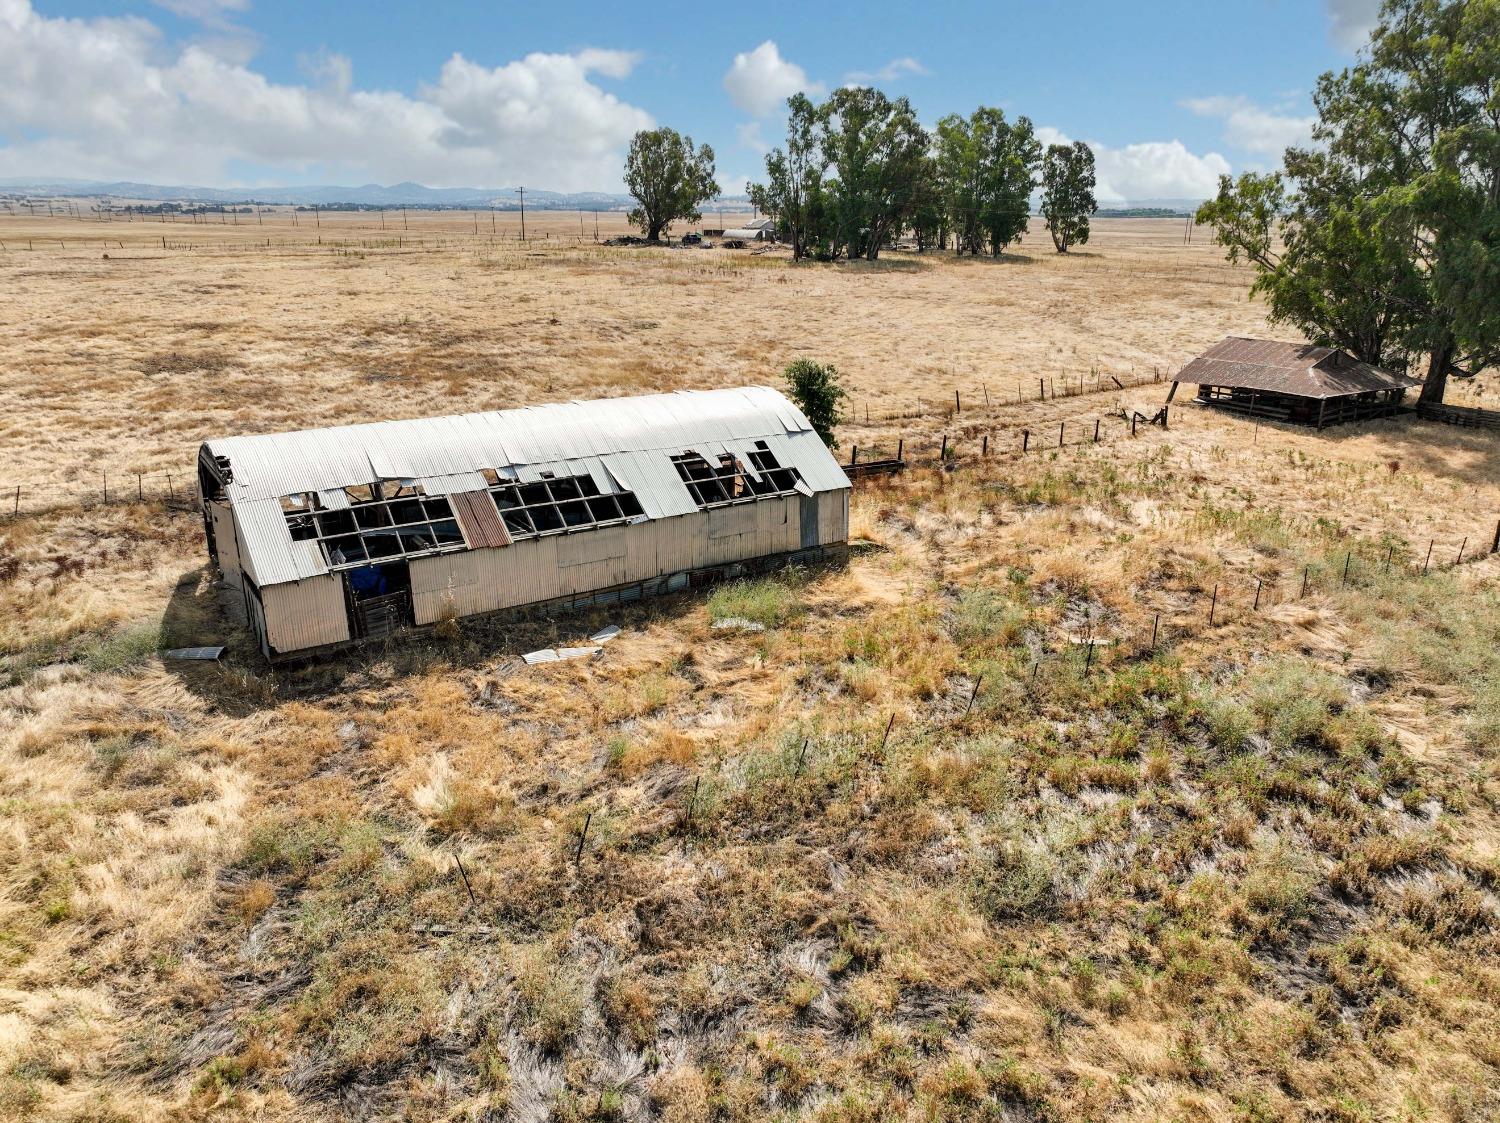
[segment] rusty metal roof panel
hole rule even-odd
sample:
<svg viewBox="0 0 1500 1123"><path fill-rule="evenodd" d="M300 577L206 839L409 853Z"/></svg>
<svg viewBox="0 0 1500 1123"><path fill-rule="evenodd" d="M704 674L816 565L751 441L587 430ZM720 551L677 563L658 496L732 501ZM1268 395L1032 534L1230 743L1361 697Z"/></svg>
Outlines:
<svg viewBox="0 0 1500 1123"><path fill-rule="evenodd" d="M1318 399L1325 399L1381 390L1404 389L1419 386L1421 381L1355 360L1337 349L1309 344L1234 337L1228 337L1190 362L1176 375L1177 381L1205 385L1232 387Z"/></svg>

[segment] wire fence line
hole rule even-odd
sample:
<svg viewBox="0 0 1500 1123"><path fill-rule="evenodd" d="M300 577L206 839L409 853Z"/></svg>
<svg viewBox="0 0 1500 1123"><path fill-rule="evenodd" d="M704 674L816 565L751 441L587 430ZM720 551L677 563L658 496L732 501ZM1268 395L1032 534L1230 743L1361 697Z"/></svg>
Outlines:
<svg viewBox="0 0 1500 1123"><path fill-rule="evenodd" d="M1140 426L1159 424L1166 431L1168 414L1164 407L1159 422L1148 422L1143 415L1100 417L1075 425L1069 440L1068 419L1054 419L1010 432L1011 444L1003 448L988 432L977 434L978 449L972 448L977 435L967 436L968 447L961 450L959 440L944 432L936 442L925 434L911 443L902 435L892 456L881 456L882 450L873 446L855 446L844 469L859 469L862 454L867 465L872 461L895 472L912 466L952 471L967 464L992 460L1017 461L1027 456L1112 443L1138 436ZM1456 549L1450 537L1440 544L1435 536L1430 538L1418 564L1416 552L1397 558L1398 546L1388 542L1381 568L1384 574L1401 565L1419 577L1500 553L1500 518L1492 528L1486 526L1462 535ZM1338 583L1340 587L1369 578L1361 550L1347 549ZM1282 601L1280 583L1268 583L1262 578L1249 577L1254 583L1253 611ZM1320 587L1324 572L1310 563L1301 573L1299 598ZM1220 603L1219 588L1215 586L1207 613L1212 624ZM861 476L849 473L856 482L876 480L874 476ZM1226 589L1223 604L1227 609L1230 590Z"/></svg>
<svg viewBox="0 0 1500 1123"><path fill-rule="evenodd" d="M29 481L0 482L0 518L39 513L75 506L134 501L198 502L197 479L191 472L140 472L130 469L101 469L97 478L57 486ZM1056 400L1153 384L1159 376L1121 379L1091 371L1089 375L1040 380L1036 400L1017 389L1015 399L1007 392L1003 401L999 388L982 387L970 398L964 398L965 390L954 390L941 397L917 400L913 409L876 413L865 407L856 419L852 411L849 419L864 422L983 416L985 412L1038 400Z"/></svg>
<svg viewBox="0 0 1500 1123"><path fill-rule="evenodd" d="M11 484L0 483L0 522L23 516L126 503L156 503L198 511L202 507L196 476L190 473L115 471L101 470L96 481L74 482L65 485Z"/></svg>
<svg viewBox="0 0 1500 1123"><path fill-rule="evenodd" d="M933 417L959 422L964 416L981 417L1003 408L1103 393L1115 393L1163 383L1159 366L1149 374L1114 375L1092 367L1086 375L1038 375L1034 380L1016 381L1014 389L997 383L980 382L978 386L962 387L927 395L914 395L910 408L872 410L868 402L854 397L844 419L857 425L913 420Z"/></svg>

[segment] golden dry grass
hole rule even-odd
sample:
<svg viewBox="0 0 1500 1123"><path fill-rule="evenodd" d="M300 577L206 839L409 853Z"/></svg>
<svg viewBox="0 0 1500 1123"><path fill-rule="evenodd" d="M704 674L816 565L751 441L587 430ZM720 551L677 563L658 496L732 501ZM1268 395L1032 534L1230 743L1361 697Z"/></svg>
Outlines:
<svg viewBox="0 0 1500 1123"><path fill-rule="evenodd" d="M898 258L881 266L806 267L740 254L477 245L459 218L420 216L422 248L364 246L351 258L306 245L255 250L256 231L166 226L167 237L236 246L153 253L156 225L113 224L125 248L16 249L46 221L0 223L9 292L0 363L21 390L0 402L8 471L37 487L85 480L90 460L186 472L204 436L655 388L767 381L796 354L835 360L872 411L925 416L848 425L844 444L907 441L924 466L855 493L848 567L633 607L609 618L625 629L597 661L518 669L516 653L589 633L605 616L504 629L479 623L292 671L266 671L215 614L195 516L152 503L62 507L0 525L0 1117L62 1119L1131 1119L1479 1120L1500 1112L1500 1058L1490 1029L1500 1008L1500 775L1500 611L1493 558L1415 579L1431 539L1437 563L1487 545L1500 505L1495 439L1403 419L1314 434L1182 408L1132 440L1115 408L1155 410L1165 386L1002 405L1000 389L1048 376L1171 366L1227 331L1265 330L1237 275L1169 223L1102 223L1089 255L1059 261L1036 244L1004 262ZM229 637L225 666L163 664L160 646ZM1070 447L1016 455L1022 429L1053 435L1062 421ZM714 631L712 618L751 612L764 633ZM373 233L324 218L323 238L376 241ZM952 471L931 466L944 432L959 454ZM957 386L965 399L957 418L934 404ZM1101 641L1085 678L1081 640Z"/></svg>

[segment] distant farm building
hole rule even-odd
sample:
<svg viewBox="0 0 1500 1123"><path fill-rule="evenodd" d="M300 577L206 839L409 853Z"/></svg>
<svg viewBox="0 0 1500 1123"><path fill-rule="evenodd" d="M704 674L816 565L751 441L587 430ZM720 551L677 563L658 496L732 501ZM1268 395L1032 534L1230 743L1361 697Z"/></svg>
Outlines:
<svg viewBox="0 0 1500 1123"><path fill-rule="evenodd" d="M744 241L748 242L757 241L776 241L776 232L774 220L767 218L761 218L750 222L740 227L723 230L723 237L727 239Z"/></svg>
<svg viewBox="0 0 1500 1123"><path fill-rule="evenodd" d="M1372 366L1329 347L1230 336L1193 360L1176 377L1176 382L1198 384L1197 400L1206 405L1269 419L1322 427L1340 423L1388 416L1398 410L1408 389L1421 385L1418 380Z"/></svg>
<svg viewBox="0 0 1500 1123"><path fill-rule="evenodd" d="M550 405L487 413L213 440L201 446L199 462L208 549L220 572L231 613L251 626L267 658L300 656L447 619L535 606L569 607L614 602L833 552L847 542L849 482L802 412L772 388L753 387Z"/></svg>

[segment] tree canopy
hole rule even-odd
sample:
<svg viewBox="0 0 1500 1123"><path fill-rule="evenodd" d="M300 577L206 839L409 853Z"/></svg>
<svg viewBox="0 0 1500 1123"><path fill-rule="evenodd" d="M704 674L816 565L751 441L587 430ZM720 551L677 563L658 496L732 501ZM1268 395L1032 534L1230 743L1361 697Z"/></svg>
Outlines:
<svg viewBox="0 0 1500 1123"><path fill-rule="evenodd" d="M1076 141L1071 145L1052 144L1046 151L1042 172L1043 191L1041 209L1057 253L1067 253L1072 245L1087 243L1089 236L1089 218L1097 209L1095 194L1095 159L1091 148L1082 141Z"/></svg>
<svg viewBox="0 0 1500 1123"><path fill-rule="evenodd" d="M811 425L829 448L836 448L835 428L842 418L842 402L847 398L847 392L841 383L838 371L832 364L821 364L809 359L800 359L789 364L784 371L790 397L807 417Z"/></svg>
<svg viewBox="0 0 1500 1123"><path fill-rule="evenodd" d="M1428 361L1422 400L1441 401L1449 372L1456 366L1474 370L1500 362L1500 0L1386 0L1369 44L1354 67L1321 76L1314 96L1316 149L1287 149L1283 174L1222 179L1218 197L1199 210L1199 221L1210 223L1232 259L1248 258L1258 269L1255 290L1268 296L1273 319L1293 324L1315 341L1343 348L1364 360L1403 369L1425 354Z"/></svg>
<svg viewBox="0 0 1500 1123"><path fill-rule="evenodd" d="M904 229L920 205L930 168L927 136L906 98L890 99L878 90L850 86L836 91L819 106L800 94L790 97L786 148L773 150L766 158L766 182L750 186L752 203L775 217L792 242L794 256L833 259L843 256L876 259L881 248Z"/></svg>
<svg viewBox="0 0 1500 1123"><path fill-rule="evenodd" d="M641 230L648 241L658 241L663 231L674 221L698 221L701 217L700 206L721 194L715 178L714 152L707 143L695 149L692 140L667 127L637 132L631 142L625 170L625 184L638 205L628 215L629 222Z"/></svg>
<svg viewBox="0 0 1500 1123"><path fill-rule="evenodd" d="M1041 160L1041 147L1026 116L1009 125L1001 110L981 107L967 118L954 114L939 120L935 135L935 170L947 217L959 253L979 254L987 244L990 254L997 255L1025 232L1030 212L1030 196Z"/></svg>

